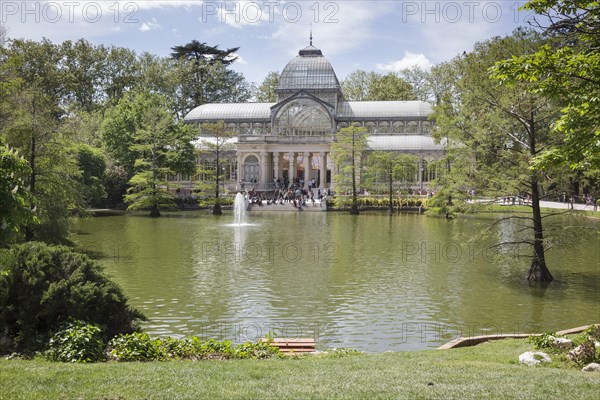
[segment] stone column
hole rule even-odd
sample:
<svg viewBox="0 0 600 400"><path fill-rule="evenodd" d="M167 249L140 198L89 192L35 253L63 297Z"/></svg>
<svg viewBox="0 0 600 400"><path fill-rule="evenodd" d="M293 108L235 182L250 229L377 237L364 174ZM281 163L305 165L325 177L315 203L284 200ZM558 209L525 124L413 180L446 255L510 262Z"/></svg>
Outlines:
<svg viewBox="0 0 600 400"><path fill-rule="evenodd" d="M236 188L237 190L241 190L242 175L243 168L242 161L242 154L238 152L237 155L237 160L236 181Z"/></svg>
<svg viewBox="0 0 600 400"><path fill-rule="evenodd" d="M418 178L419 190L422 190L423 186L423 179L422 181L423 175L424 166L423 161L424 161L422 157L419 159L418 170Z"/></svg>
<svg viewBox="0 0 600 400"><path fill-rule="evenodd" d="M311 153L309 152L304 152L303 156L304 164L304 188L308 187L308 183L311 178L311 170L312 166Z"/></svg>
<svg viewBox="0 0 600 400"><path fill-rule="evenodd" d="M268 166L267 153L265 152L261 152L260 155L259 165L260 167L260 180L259 178L260 185L260 189L262 190L266 189L266 184L268 181Z"/></svg>
<svg viewBox="0 0 600 400"><path fill-rule="evenodd" d="M290 185L293 181L293 180L296 176L296 168L295 164L296 162L295 157L295 153L293 152L289 152L288 155L289 163L288 174Z"/></svg>
<svg viewBox="0 0 600 400"><path fill-rule="evenodd" d="M319 152L319 159L320 177L319 188L324 189L325 189L326 185L327 171L327 161L326 154L325 152L321 152L320 154Z"/></svg>
<svg viewBox="0 0 600 400"><path fill-rule="evenodd" d="M276 152L274 153L273 154L273 170L274 175L273 179L281 178L279 170L279 154L280 153Z"/></svg>

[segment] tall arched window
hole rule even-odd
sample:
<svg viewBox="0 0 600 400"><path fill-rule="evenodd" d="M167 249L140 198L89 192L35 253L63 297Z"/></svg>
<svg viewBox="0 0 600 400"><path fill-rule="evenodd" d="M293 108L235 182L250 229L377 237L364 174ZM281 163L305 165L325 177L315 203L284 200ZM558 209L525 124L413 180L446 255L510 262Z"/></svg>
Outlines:
<svg viewBox="0 0 600 400"><path fill-rule="evenodd" d="M260 178L260 166L257 157L251 155L245 158L244 164L242 180L245 182L259 182Z"/></svg>
<svg viewBox="0 0 600 400"><path fill-rule="evenodd" d="M331 119L327 111L319 104L309 99L298 99L292 101L281 108L275 118L275 130L279 135L294 136L313 136L331 134L332 130L332 124Z"/></svg>

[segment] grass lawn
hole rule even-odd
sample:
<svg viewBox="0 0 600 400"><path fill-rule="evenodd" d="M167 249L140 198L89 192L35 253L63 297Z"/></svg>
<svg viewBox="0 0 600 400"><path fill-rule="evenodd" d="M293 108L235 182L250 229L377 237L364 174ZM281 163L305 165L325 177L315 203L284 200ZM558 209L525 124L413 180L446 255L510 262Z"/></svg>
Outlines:
<svg viewBox="0 0 600 400"><path fill-rule="evenodd" d="M335 398L358 399L436 399L483 398L552 399L596 399L600 393L600 374L553 367L530 367L518 364L518 355L533 348L527 340L507 339L459 349L347 356L342 358L312 356L288 359L220 361L181 361L146 363L103 363L84 365L53 363L43 360L0 360L0 399L192 399L271 398L278 399Z"/></svg>

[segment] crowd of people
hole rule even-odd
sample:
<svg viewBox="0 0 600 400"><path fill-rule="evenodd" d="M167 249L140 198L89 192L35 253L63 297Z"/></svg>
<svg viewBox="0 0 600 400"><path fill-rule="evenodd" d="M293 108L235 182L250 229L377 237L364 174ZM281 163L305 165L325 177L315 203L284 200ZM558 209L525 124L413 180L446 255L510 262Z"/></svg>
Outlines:
<svg viewBox="0 0 600 400"><path fill-rule="evenodd" d="M305 180L301 178L294 178L291 183L287 178L278 178L273 180L274 191L270 192L258 192L253 188L246 192L246 194L251 204L256 204L259 206L275 204L292 204L295 208L302 209L302 207L307 207L310 203L315 208L317 201L322 202L325 197L334 195L330 189L323 189L318 188L315 179L310 180L305 188Z"/></svg>

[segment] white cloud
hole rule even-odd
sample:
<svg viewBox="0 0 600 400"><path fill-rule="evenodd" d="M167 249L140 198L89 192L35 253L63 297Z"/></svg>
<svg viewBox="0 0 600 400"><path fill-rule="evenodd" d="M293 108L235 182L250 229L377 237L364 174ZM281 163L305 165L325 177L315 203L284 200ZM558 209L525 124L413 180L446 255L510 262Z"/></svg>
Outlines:
<svg viewBox="0 0 600 400"><path fill-rule="evenodd" d="M145 32L156 29L162 29L161 25L157 22L156 18L152 18L152 20L151 21L143 22L139 29L140 31Z"/></svg>
<svg viewBox="0 0 600 400"><path fill-rule="evenodd" d="M387 71L398 72L404 69L408 69L412 67L419 67L423 69L429 69L433 64L424 54L420 53L413 53L409 51L406 51L403 58L399 60L390 62L385 64L376 64L377 68L383 70Z"/></svg>
<svg viewBox="0 0 600 400"><path fill-rule="evenodd" d="M309 31L311 23L313 27L314 45L323 50L325 57L343 53L348 50L357 48L366 42L373 40L374 22L380 17L386 14L393 5L389 2L333 2L327 3L295 2L302 7L301 18L295 22L290 17L291 12L286 16L282 15L275 19L280 22L270 38L276 42L276 47L289 49L289 54L296 54L297 50L308 45Z"/></svg>
<svg viewBox="0 0 600 400"><path fill-rule="evenodd" d="M245 65L249 63L238 53L233 53L232 56L237 58L235 62L236 63Z"/></svg>

